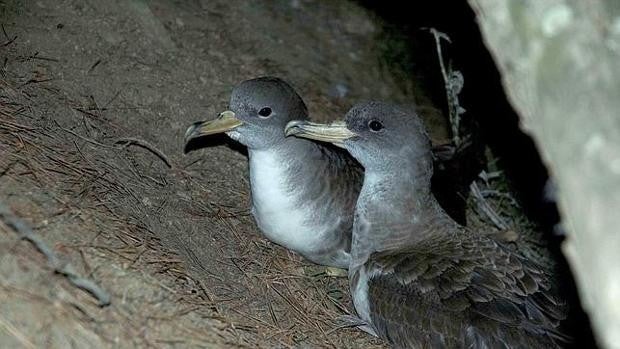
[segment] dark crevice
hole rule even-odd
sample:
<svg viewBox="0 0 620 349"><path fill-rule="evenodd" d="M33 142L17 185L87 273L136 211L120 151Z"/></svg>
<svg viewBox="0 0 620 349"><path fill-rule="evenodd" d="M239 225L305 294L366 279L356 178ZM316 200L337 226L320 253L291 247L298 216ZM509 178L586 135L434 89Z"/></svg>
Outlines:
<svg viewBox="0 0 620 349"><path fill-rule="evenodd" d="M476 160L455 161L454 171L463 173L461 177L471 181L471 173L476 173L478 164L483 162L483 149L488 146L497 162L497 167L505 172L512 192L516 196L528 218L545 234L545 238L560 266L561 289L570 302L572 310L566 331L576 338L575 347L595 347L588 319L580 306L571 272L560 250L561 237L554 233L559 225L559 214L554 202L545 197L545 188L549 180L549 174L541 159L533 140L519 129L519 117L508 101L502 85L500 74L484 43L477 25L474 12L465 1L448 0L428 2L411 2L408 7L398 3L375 0L359 0L361 4L374 13L386 23L380 48L387 66L401 76L401 83L406 84L407 80L413 80L435 107L439 108L447 115L446 97L443 80L440 73L434 39L427 28L434 28L448 35L452 43L443 46L444 61L463 74L465 83L460 96L460 103L467 111L462 118L461 133L470 135L473 141L473 149L468 156Z"/></svg>

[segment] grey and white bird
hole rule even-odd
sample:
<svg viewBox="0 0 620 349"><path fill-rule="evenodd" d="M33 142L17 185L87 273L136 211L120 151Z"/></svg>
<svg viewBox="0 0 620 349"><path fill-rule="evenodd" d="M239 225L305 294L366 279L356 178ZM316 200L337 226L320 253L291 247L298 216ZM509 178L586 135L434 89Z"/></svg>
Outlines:
<svg viewBox="0 0 620 349"><path fill-rule="evenodd" d="M185 137L186 143L198 137L225 132L230 137L248 148L250 182L252 201L252 213L258 226L267 238L280 245L296 252L313 262L331 267L348 268L350 260L350 242L354 208L363 178L363 168L345 151L333 146L293 137L285 138L284 127L290 120L308 120L308 111L303 101L290 85L278 78L264 77L242 82L233 89L228 110L223 112L215 120L198 122L188 128Z"/></svg>
<svg viewBox="0 0 620 349"><path fill-rule="evenodd" d="M558 347L568 339L560 330L560 322L566 317L567 305L557 295L550 275L542 268L479 232L458 225L441 209L430 189L432 162L430 141L416 112L377 102L357 105L347 113L345 121L323 124L295 120L286 127L287 134L331 143L346 149L363 165L365 172L362 189L356 205L349 272L350 287L355 309L366 330L383 338L400 348L539 348Z"/></svg>

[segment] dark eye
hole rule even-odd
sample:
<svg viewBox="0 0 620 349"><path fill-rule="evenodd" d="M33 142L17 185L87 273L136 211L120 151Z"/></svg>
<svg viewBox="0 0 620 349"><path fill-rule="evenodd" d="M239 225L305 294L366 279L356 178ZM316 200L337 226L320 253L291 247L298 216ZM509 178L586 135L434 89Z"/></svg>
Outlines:
<svg viewBox="0 0 620 349"><path fill-rule="evenodd" d="M368 126L372 132L377 132L384 128L383 124L380 122L376 120L373 120L368 123Z"/></svg>
<svg viewBox="0 0 620 349"><path fill-rule="evenodd" d="M265 108L260 109L258 113L260 117L269 117L272 113L272 109L268 107L263 107Z"/></svg>

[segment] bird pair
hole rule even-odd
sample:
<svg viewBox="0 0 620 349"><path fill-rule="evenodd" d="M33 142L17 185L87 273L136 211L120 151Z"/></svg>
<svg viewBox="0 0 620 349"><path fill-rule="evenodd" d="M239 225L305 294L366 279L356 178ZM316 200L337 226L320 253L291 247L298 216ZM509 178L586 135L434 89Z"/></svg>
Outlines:
<svg viewBox="0 0 620 349"><path fill-rule="evenodd" d="M223 132L248 148L253 214L259 227L269 239L300 254L316 263L348 269L351 295L362 329L387 340L396 347L465 347L470 348L557 347L567 340L558 327L568 311L563 301L557 297L550 276L538 266L481 233L460 226L443 211L431 191L432 161L430 141L416 112L379 102L370 102L355 106L347 113L344 121L322 124L310 122L303 100L288 84L277 78L260 78L243 82L233 90L229 109L214 120L193 124L186 133L186 142L200 136Z"/></svg>

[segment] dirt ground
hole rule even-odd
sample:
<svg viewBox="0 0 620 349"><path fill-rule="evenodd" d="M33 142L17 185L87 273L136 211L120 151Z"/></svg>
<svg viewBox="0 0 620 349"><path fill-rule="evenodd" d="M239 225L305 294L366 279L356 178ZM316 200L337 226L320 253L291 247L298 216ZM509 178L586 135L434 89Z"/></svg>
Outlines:
<svg viewBox="0 0 620 349"><path fill-rule="evenodd" d="M226 107L232 86L242 80L263 75L276 75L290 81L301 93L316 119L341 116L355 100L375 98L405 102L415 100L412 92L399 88L373 49L381 25L367 12L353 3L294 1L260 2L232 1L10 1L2 3L0 127L0 198L48 244L64 263L71 263L80 274L90 278L111 294L111 306L100 308L93 296L73 286L49 267L43 255L5 226L0 227L0 342L3 347L127 347L131 346L350 347L381 347L381 343L356 330L337 328L337 317L351 311L345 279L327 277L324 271L262 238L250 215L246 157L222 144L183 155L183 131L192 122L214 116ZM117 142L127 138L141 139L164 154L170 166L147 148Z"/></svg>
<svg viewBox="0 0 620 349"><path fill-rule="evenodd" d="M240 81L263 75L275 75L290 81L303 96L314 118L323 120L341 116L356 100L377 99L426 105L426 99L409 81L390 72L377 52L381 21L355 3L295 0L266 2L207 0L180 1L17 0L0 3L3 31L0 35L0 200L26 221L63 262L72 264L78 273L93 280L111 295L111 306L99 307L95 298L72 285L48 265L44 256L5 225L0 224L0 347L298 347L379 348L384 344L355 329L339 328L337 317L352 311L345 279L326 276L325 271L263 238L250 215L246 156L222 144L183 154L183 135L188 124L213 117L226 108L231 88ZM434 141L446 141L445 119L433 111L424 114Z"/></svg>

